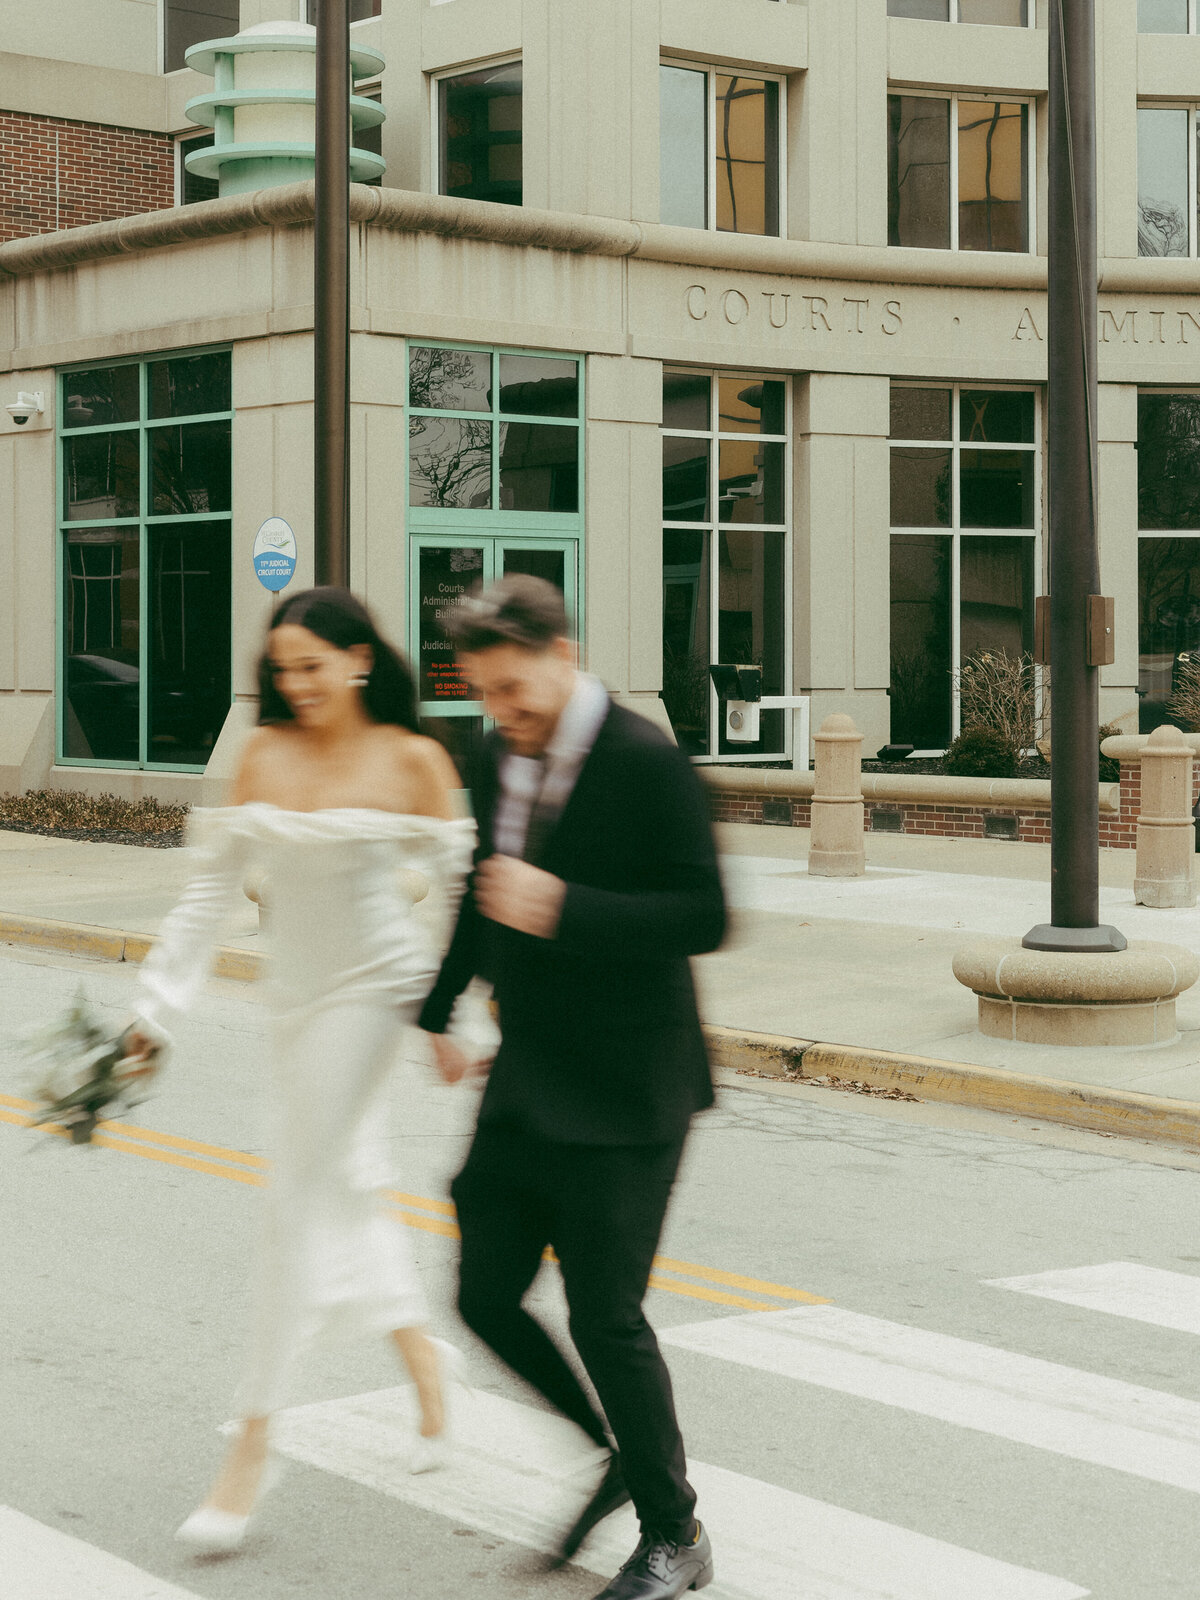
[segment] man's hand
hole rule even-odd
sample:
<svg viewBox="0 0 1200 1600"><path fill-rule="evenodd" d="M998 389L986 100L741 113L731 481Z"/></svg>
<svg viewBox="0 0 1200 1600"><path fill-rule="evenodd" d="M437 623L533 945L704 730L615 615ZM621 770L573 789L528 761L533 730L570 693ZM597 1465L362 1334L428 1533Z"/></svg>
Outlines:
<svg viewBox="0 0 1200 1600"><path fill-rule="evenodd" d="M430 1036L435 1069L446 1084L455 1084L479 1069L471 1061L455 1041L442 1034L432 1034Z"/></svg>
<svg viewBox="0 0 1200 1600"><path fill-rule="evenodd" d="M556 935L567 887L564 881L526 862L503 855L494 855L477 869L474 884L475 901L482 914L491 920L542 939L552 939Z"/></svg>

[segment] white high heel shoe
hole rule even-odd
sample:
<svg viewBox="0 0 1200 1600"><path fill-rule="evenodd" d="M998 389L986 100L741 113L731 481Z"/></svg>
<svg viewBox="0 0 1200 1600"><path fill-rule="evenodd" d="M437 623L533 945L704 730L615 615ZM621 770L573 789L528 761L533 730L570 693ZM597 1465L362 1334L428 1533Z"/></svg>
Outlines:
<svg viewBox="0 0 1200 1600"><path fill-rule="evenodd" d="M431 1338L440 1358L444 1409L446 1416L441 1433L431 1436L416 1435L407 1463L407 1469L410 1474L419 1474L442 1469L450 1464L453 1452L449 1414L449 1389L454 1383L469 1391L471 1387L466 1372L465 1358L456 1347L441 1339Z"/></svg>
<svg viewBox="0 0 1200 1600"><path fill-rule="evenodd" d="M175 1538L199 1554L208 1555L230 1554L240 1549L244 1542L250 1525L264 1497L278 1482L282 1475L282 1464L275 1455L268 1454L254 1508L247 1514L232 1513L206 1504L196 1509L176 1531Z"/></svg>

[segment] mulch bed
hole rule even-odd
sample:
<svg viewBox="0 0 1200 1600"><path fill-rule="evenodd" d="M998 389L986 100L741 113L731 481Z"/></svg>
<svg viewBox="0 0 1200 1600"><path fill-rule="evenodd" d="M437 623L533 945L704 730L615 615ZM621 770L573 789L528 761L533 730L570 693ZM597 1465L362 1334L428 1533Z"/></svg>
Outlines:
<svg viewBox="0 0 1200 1600"><path fill-rule="evenodd" d="M120 844L147 848L162 849L179 848L185 843L183 829L154 833L147 833L128 830L106 829L72 829L0 819L0 830L39 835L58 839Z"/></svg>

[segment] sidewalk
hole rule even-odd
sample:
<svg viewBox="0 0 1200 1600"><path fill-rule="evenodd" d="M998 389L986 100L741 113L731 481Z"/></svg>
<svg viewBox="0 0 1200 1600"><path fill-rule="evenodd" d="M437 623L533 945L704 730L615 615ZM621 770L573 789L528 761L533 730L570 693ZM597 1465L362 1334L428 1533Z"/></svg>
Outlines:
<svg viewBox="0 0 1200 1600"><path fill-rule="evenodd" d="M813 1041L824 1047L805 1054L804 1076L829 1074L914 1088L922 1098L947 1098L1097 1126L1128 1127L1129 1094L1155 1097L1186 1124L1183 1137L1200 1138L1200 984L1178 1001L1180 1036L1174 1043L1144 1048L1061 1049L985 1039L975 1031L976 998L953 979L952 954L974 934L1021 935L1048 915L1049 848L1041 845L869 835L867 877L855 880L815 879L806 875L809 830L724 824L718 830L733 917L725 948L696 962L704 1019L720 1033L772 1035L760 1051L765 1070L778 1073ZM0 938L31 943L10 920L24 917L153 935L187 876L186 852L59 840L0 830L0 914L10 919ZM1200 911L1159 911L1133 906L1134 852L1105 851L1101 860L1102 915L1132 938L1200 947ZM224 941L252 956L263 948L255 905L243 904ZM718 1043L718 1060L745 1062L744 1038ZM1089 1123L1070 1109L1081 1097L1075 1085L1101 1110ZM85 954L93 936L86 934L57 946ZM121 947L111 942L94 953L120 959ZM1162 1122L1162 1107L1132 1105ZM138 959L139 941L130 941L129 958ZM1040 1097L1036 1080L1054 1088Z"/></svg>

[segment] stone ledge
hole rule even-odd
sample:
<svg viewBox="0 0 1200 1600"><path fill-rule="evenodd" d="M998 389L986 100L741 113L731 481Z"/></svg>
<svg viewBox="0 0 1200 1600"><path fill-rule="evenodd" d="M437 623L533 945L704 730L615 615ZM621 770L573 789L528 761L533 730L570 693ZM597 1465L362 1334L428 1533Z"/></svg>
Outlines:
<svg viewBox="0 0 1200 1600"><path fill-rule="evenodd" d="M986 806L1050 812L1050 780L965 778L931 774L862 774L863 800L901 802L928 805L938 803L973 809ZM706 783L718 792L757 796L770 795L797 799L812 798L815 781L814 773L777 769L709 766L696 768ZM1108 782L1099 784L1100 812L1115 815L1120 813L1120 783Z"/></svg>

